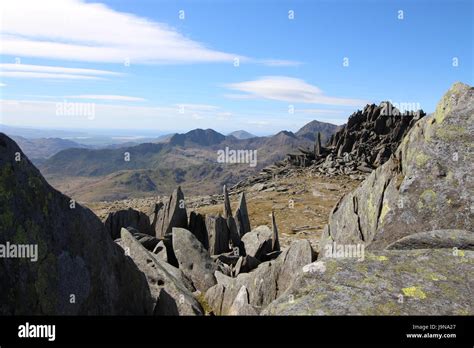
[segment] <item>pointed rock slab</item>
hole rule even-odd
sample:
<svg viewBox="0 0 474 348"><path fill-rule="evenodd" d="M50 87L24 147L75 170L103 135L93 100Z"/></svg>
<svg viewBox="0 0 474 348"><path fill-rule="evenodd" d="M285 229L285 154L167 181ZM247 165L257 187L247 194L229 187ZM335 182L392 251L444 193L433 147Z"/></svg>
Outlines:
<svg viewBox="0 0 474 348"><path fill-rule="evenodd" d="M145 275L149 284L154 304L154 313L157 315L201 315L205 313L198 301L193 297L192 293L188 287L182 280L180 275L181 271L157 259L155 254L147 251L126 229L121 229L121 238L126 255L129 255L138 267Z"/></svg>
<svg viewBox="0 0 474 348"><path fill-rule="evenodd" d="M191 280L195 288L203 293L213 286L217 283L213 273L217 270L217 266L210 257L209 253L191 232L182 228L173 228L173 248L178 261L180 270Z"/></svg>
<svg viewBox="0 0 474 348"><path fill-rule="evenodd" d="M131 227L135 229L140 233L150 235L154 235L150 222L149 218L146 214L131 208L125 210L121 210L114 212L110 212L104 224L107 231L114 240L120 237L120 232L121 228L126 228Z"/></svg>
<svg viewBox="0 0 474 348"><path fill-rule="evenodd" d="M278 230L275 218L275 216L273 210L271 214L272 220L272 229L273 233L272 246L272 252L276 251L280 251L280 247L278 234Z"/></svg>
<svg viewBox="0 0 474 348"><path fill-rule="evenodd" d="M229 310L228 315L238 315L236 316L245 315L249 315L254 316L258 314L253 307L249 303L249 295L246 287L242 286L236 296L232 305Z"/></svg>
<svg viewBox="0 0 474 348"><path fill-rule="evenodd" d="M189 224L189 231L194 234L201 244L207 249L209 249L209 245L208 234L206 226L205 218L206 217L201 214L200 214L193 211L190 213Z"/></svg>
<svg viewBox="0 0 474 348"><path fill-rule="evenodd" d="M149 219L152 221L151 226L154 235L156 235L156 226L158 222L158 218L160 210L163 209L164 205L162 202L160 202L153 205L153 209L149 214Z"/></svg>
<svg viewBox="0 0 474 348"><path fill-rule="evenodd" d="M273 250L273 241L274 235L273 231L266 226L262 225L247 233L242 237L242 241L245 247L246 254L261 260L265 254L271 253Z"/></svg>
<svg viewBox="0 0 474 348"><path fill-rule="evenodd" d="M228 191L226 185L223 186L224 205L224 218L227 219L227 218L232 216L232 213L230 201Z"/></svg>
<svg viewBox="0 0 474 348"><path fill-rule="evenodd" d="M206 228L208 233L209 247L209 251L210 255L215 255L224 253L230 251L229 242L230 244L230 238L226 220L220 216L206 216Z"/></svg>
<svg viewBox="0 0 474 348"><path fill-rule="evenodd" d="M143 274L112 239L100 219L88 209L73 201L50 186L13 140L0 132L0 243L23 244L37 246L36 260L34 254L32 259L0 258L0 315L150 315L152 311L150 290ZM75 304L70 302L70 294L75 294Z"/></svg>
<svg viewBox="0 0 474 348"><path fill-rule="evenodd" d="M315 158L317 158L322 155L321 144L321 136L320 132L318 132L316 138L314 148L314 154Z"/></svg>
<svg viewBox="0 0 474 348"><path fill-rule="evenodd" d="M246 233L250 231L251 230L249 217L247 207L246 201L245 194L243 191L240 196L240 197L237 209L235 213L234 218L235 221L237 226L237 230L241 238L245 233Z"/></svg>
<svg viewBox="0 0 474 348"><path fill-rule="evenodd" d="M188 221L186 207L185 208L184 194L179 186L173 193L170 197L168 201L164 204L163 208L159 210L157 219L156 228L156 236L159 238L163 238L171 235L173 227L188 228Z"/></svg>

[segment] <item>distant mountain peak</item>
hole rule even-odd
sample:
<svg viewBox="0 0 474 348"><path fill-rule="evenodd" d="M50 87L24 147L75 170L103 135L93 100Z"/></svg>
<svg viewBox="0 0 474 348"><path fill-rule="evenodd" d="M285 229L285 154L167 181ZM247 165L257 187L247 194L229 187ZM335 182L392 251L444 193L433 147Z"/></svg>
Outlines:
<svg viewBox="0 0 474 348"><path fill-rule="evenodd" d="M172 145L183 145L191 143L203 146L210 146L218 144L225 140L226 136L212 129L202 129L198 128L190 131L184 134L176 134L171 137L169 143Z"/></svg>
<svg viewBox="0 0 474 348"><path fill-rule="evenodd" d="M228 136L232 136L238 139L243 140L241 139L246 139L255 138L256 136L244 130L239 130L232 132L228 134Z"/></svg>

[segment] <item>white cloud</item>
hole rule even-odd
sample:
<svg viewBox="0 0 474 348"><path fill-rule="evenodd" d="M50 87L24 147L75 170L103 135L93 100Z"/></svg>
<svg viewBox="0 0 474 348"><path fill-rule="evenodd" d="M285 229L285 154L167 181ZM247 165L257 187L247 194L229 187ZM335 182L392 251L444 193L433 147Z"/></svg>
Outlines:
<svg viewBox="0 0 474 348"><path fill-rule="evenodd" d="M237 55L211 49L200 43L186 37L167 25L128 13L118 12L102 4L94 3L87 3L77 0L47 0L39 1L17 0L5 0L1 6L3 22L1 28L2 53L7 55L99 62L124 63L128 58L131 64L138 63L232 62ZM246 57L240 57L241 61Z"/></svg>
<svg viewBox="0 0 474 348"><path fill-rule="evenodd" d="M136 97L119 95L74 95L70 96L66 96L63 98L76 99L85 99L96 100L117 101L129 101L131 102L146 101L146 99L140 97Z"/></svg>
<svg viewBox="0 0 474 348"><path fill-rule="evenodd" d="M261 63L267 66L276 67L289 67L300 66L302 63L298 61L286 60L270 59L266 59L268 60L260 60Z"/></svg>
<svg viewBox="0 0 474 348"><path fill-rule="evenodd" d="M115 72L103 70L79 68L70 68L58 66L31 65L25 64L16 64L2 63L0 66L0 76L19 78L31 78L54 79L65 79L96 80L103 79L103 76L116 76L121 74Z"/></svg>
<svg viewBox="0 0 474 348"><path fill-rule="evenodd" d="M359 99L355 99L335 97L326 96L321 89L315 86L311 85L300 79L282 76L265 76L256 80L227 84L226 87L238 91L243 92L246 94L231 95L232 98L246 98L263 99L313 104L352 106L360 106L365 105L367 101Z"/></svg>
<svg viewBox="0 0 474 348"><path fill-rule="evenodd" d="M66 74L44 73L32 72L14 71L8 72L4 71L0 71L0 76L5 77L12 78L10 77L17 78L30 78L53 79L68 79L91 80L101 80L101 78L94 76L78 75Z"/></svg>
<svg viewBox="0 0 474 348"><path fill-rule="evenodd" d="M6 85L7 84L1 83L0 82L0 87L5 87Z"/></svg>

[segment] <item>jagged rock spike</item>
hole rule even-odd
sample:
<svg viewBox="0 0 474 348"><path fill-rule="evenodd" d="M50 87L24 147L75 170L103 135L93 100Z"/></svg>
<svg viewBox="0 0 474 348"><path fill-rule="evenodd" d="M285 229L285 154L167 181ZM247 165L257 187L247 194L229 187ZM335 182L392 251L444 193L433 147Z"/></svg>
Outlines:
<svg viewBox="0 0 474 348"><path fill-rule="evenodd" d="M272 246L272 251L279 251L280 249L279 239L278 234L278 229L276 223L274 212L273 210L271 214L272 218L272 229L273 233Z"/></svg>
<svg viewBox="0 0 474 348"><path fill-rule="evenodd" d="M235 219L237 225L237 229L240 236L241 237L246 233L250 231L251 229L248 213L246 201L245 194L243 191L240 196L238 207L235 213L234 219Z"/></svg>
<svg viewBox="0 0 474 348"><path fill-rule="evenodd" d="M232 212L230 202L228 191L226 185L223 186L224 205L224 218L227 219L227 218L232 216Z"/></svg>
<svg viewBox="0 0 474 348"><path fill-rule="evenodd" d="M186 209L184 202L184 195L182 191L180 186L174 190L168 201L165 204L163 208L159 211L157 220L156 229L155 229L157 238L161 238L171 235L173 226L174 227L188 228L188 221Z"/></svg>
<svg viewBox="0 0 474 348"><path fill-rule="evenodd" d="M208 234L209 248L208 248L210 255L215 255L230 251L229 248L229 231L227 225L227 221L221 216L206 216L206 226Z"/></svg>
<svg viewBox="0 0 474 348"><path fill-rule="evenodd" d="M321 133L319 132L318 131L315 142L314 153L315 157L317 157L321 155Z"/></svg>

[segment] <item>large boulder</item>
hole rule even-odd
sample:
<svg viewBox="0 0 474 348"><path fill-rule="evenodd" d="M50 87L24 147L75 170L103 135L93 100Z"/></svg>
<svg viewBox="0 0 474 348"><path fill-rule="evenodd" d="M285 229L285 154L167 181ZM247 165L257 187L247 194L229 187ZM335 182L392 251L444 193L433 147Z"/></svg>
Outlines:
<svg viewBox="0 0 474 348"><path fill-rule="evenodd" d="M371 173L367 179L355 190L341 199L332 212L321 241L321 251L323 255L328 243L351 244L364 243L369 249L380 250L401 238L418 232L447 229L474 230L473 222L472 193L474 186L474 180L471 174L473 159L471 146L474 141L474 88L456 82L439 103L433 116L421 118L411 129L403 140L395 154L389 161Z"/></svg>
<svg viewBox="0 0 474 348"><path fill-rule="evenodd" d="M217 283L213 273L217 270L217 266L210 257L209 253L191 232L185 229L179 228L173 228L173 248L179 264L179 268L193 283L196 289L202 292L204 292Z"/></svg>
<svg viewBox="0 0 474 348"><path fill-rule="evenodd" d="M242 238L242 242L244 246L246 254L261 260L263 259L265 255L274 251L274 247L276 243L274 241L274 233L271 229L264 225L262 225L249 232L245 234Z"/></svg>
<svg viewBox="0 0 474 348"><path fill-rule="evenodd" d="M0 315L143 315L152 313L150 290L144 275L113 241L100 219L89 210L52 188L14 142L4 134L0 132L0 243L2 247L8 243L11 249L28 245L32 258L0 257Z"/></svg>
<svg viewBox="0 0 474 348"><path fill-rule="evenodd" d="M104 224L107 232L111 235L112 239L116 239L120 237L121 228L128 228L130 227L136 229L139 233L150 235L154 235L154 231L152 229L149 218L146 214L136 210L130 208L125 210L121 210L114 212L110 212Z"/></svg>
<svg viewBox="0 0 474 348"><path fill-rule="evenodd" d="M470 276L474 271L474 251L460 251L456 252L446 249L420 249L418 250L403 250L377 251L373 253L366 253L363 262L353 258L325 258L306 266L303 273L296 278L291 286L261 313L268 315L474 315L473 299L474 278Z"/></svg>
<svg viewBox="0 0 474 348"><path fill-rule="evenodd" d="M198 301L193 297L191 285L185 281L185 277L180 270L158 259L155 254L148 251L132 236L128 230L122 228L121 233L121 241L126 255L130 256L136 264L140 270L144 273L149 284L153 301L153 313L156 315L201 315L205 313Z"/></svg>

